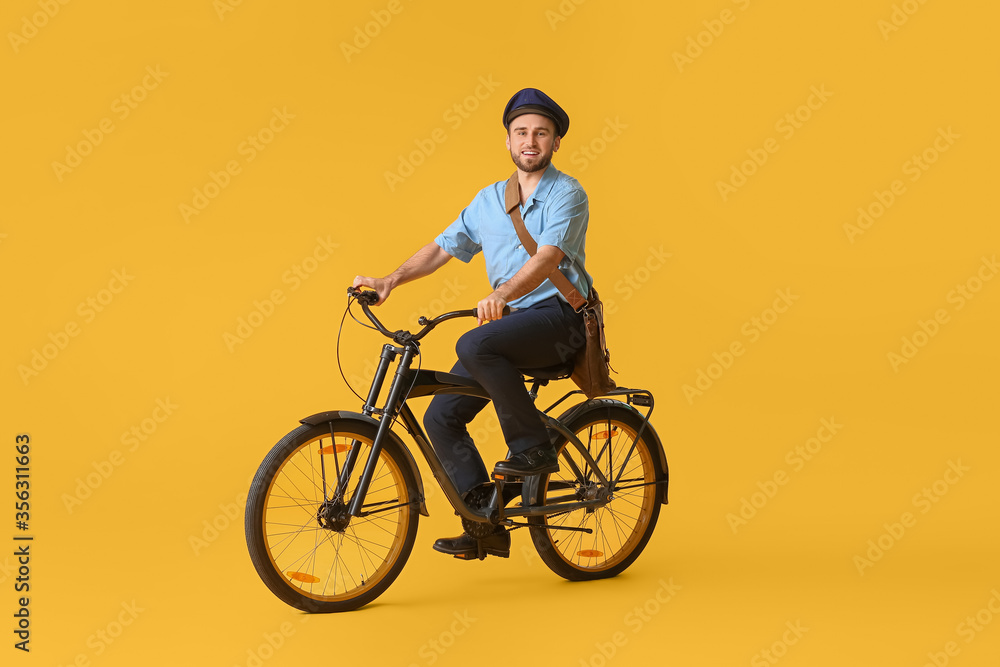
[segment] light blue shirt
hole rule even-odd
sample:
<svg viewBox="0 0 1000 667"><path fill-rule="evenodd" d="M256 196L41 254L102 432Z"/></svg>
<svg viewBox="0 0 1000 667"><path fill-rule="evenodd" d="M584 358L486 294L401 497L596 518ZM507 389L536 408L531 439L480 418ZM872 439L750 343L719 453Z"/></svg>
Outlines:
<svg viewBox="0 0 1000 667"><path fill-rule="evenodd" d="M520 209L526 229L540 247L546 245L558 247L565 255L558 268L586 298L592 281L585 268L585 239L589 218L588 197L577 180L560 172L550 163L532 194ZM520 243L510 217L505 210L505 179L482 189L456 220L434 240L449 255L467 263L479 252L483 251L489 282L493 289L511 279L531 257ZM532 292L509 303L514 308L524 308L556 295L563 298L556 287L547 278Z"/></svg>

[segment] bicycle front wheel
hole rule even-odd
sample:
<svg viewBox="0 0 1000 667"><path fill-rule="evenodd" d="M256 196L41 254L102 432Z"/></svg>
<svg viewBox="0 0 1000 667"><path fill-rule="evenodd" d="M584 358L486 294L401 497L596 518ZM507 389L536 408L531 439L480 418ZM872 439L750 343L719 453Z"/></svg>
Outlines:
<svg viewBox="0 0 1000 667"><path fill-rule="evenodd" d="M588 410L568 425L608 479L620 478L607 504L596 509L580 509L529 519L531 539L542 560L556 573L569 580L590 580L616 576L634 562L646 545L656 525L660 508L658 481L662 479L659 456L651 442L651 428L648 423L640 438L641 416L616 401L606 400ZM590 500L606 492L575 442L563 440L558 444L560 471L540 478L538 494L545 504L571 500Z"/></svg>
<svg viewBox="0 0 1000 667"><path fill-rule="evenodd" d="M341 419L329 424L299 427L278 442L264 460L252 482L246 507L245 528L250 557L260 578L279 599L296 608L315 614L353 610L370 602L386 590L402 570L415 542L418 519L418 494L416 480L397 442L389 437L384 444L363 506L364 516L348 517L346 510L376 435L376 426L361 421ZM352 447L360 447L346 497L337 495L337 478Z"/></svg>

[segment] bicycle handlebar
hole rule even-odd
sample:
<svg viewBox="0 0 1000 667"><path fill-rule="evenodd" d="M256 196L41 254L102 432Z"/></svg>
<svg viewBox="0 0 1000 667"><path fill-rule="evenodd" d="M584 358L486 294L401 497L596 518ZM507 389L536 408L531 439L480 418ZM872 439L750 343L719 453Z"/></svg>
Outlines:
<svg viewBox="0 0 1000 667"><path fill-rule="evenodd" d="M389 331L370 310L371 306L378 302L380 296L373 290L362 290L352 287L348 287L347 292L350 297L355 299L361 306L365 314L379 332L401 345L413 341L418 341L442 322L461 317L478 317L478 308L447 312L431 319L421 316L417 322L424 327L418 332L414 334L404 330ZM511 311L510 306L505 306L503 310L503 316L509 315Z"/></svg>

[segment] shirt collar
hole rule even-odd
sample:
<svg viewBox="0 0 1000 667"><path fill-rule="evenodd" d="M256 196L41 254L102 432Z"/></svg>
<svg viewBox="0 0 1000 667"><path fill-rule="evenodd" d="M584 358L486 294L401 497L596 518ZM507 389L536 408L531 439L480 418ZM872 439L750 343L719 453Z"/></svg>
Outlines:
<svg viewBox="0 0 1000 667"><path fill-rule="evenodd" d="M529 208L534 202L544 202L549 193L557 180L558 172L552 163L550 162L531 196L526 202L525 209Z"/></svg>
<svg viewBox="0 0 1000 667"><path fill-rule="evenodd" d="M559 173L551 162L549 163L539 182L532 194L525 203L524 208L526 212L535 202L543 202L557 180ZM508 180L508 184L505 188L505 207L507 212L510 213L514 207L519 205L518 174L516 170Z"/></svg>

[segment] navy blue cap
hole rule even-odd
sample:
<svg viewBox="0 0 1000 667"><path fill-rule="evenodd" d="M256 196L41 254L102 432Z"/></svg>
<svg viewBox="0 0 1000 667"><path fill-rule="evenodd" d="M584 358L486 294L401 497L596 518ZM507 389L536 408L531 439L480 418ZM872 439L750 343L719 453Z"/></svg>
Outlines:
<svg viewBox="0 0 1000 667"><path fill-rule="evenodd" d="M565 111L548 96L543 92L534 88L525 88L514 94L504 110L502 121L505 128L509 130L509 126L512 120L520 115L531 113L544 115L552 119L556 127L556 135L562 137L567 134L569 125L569 118Z"/></svg>

